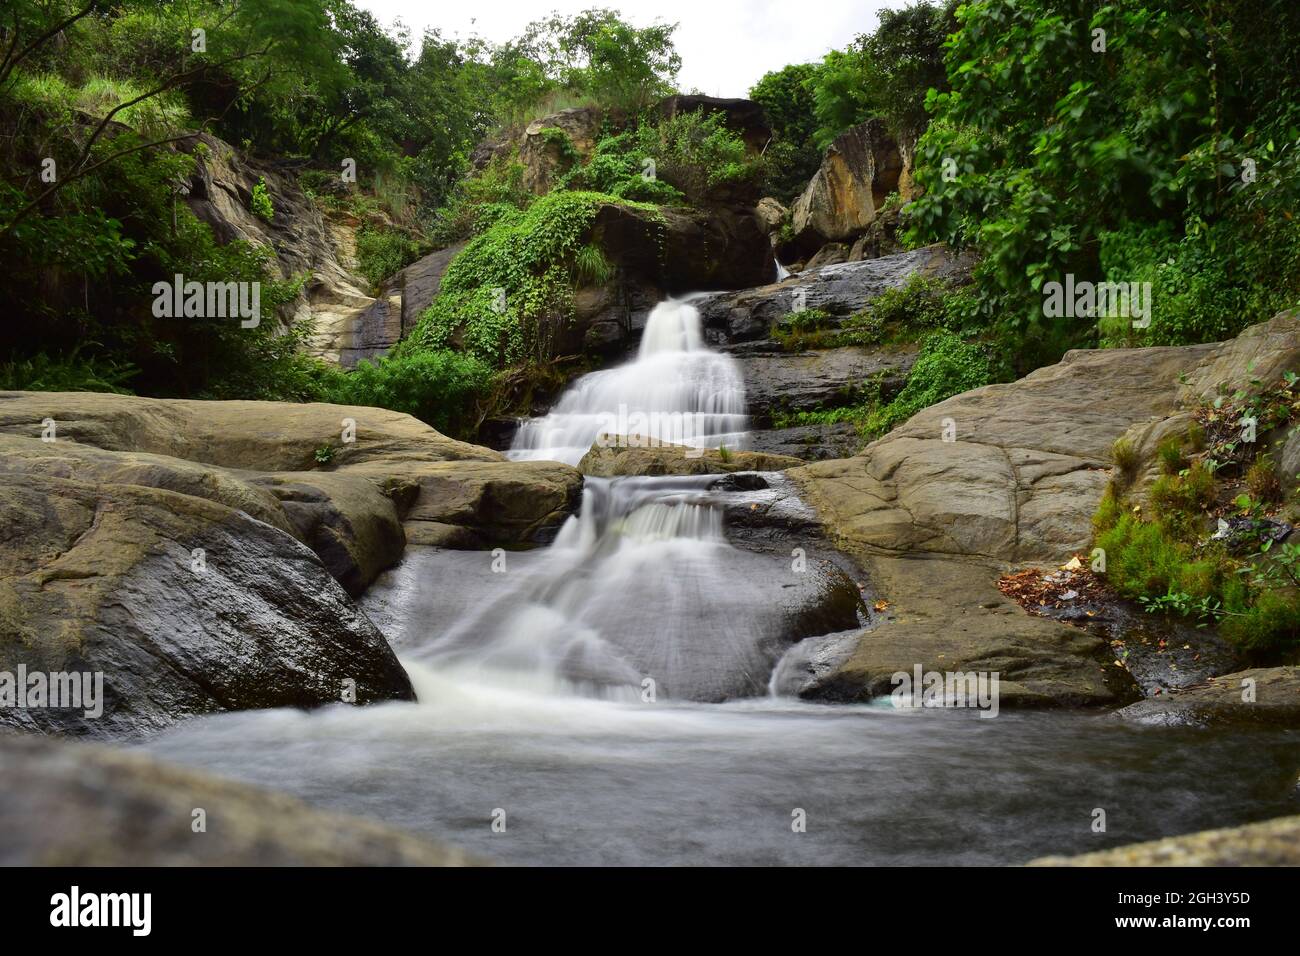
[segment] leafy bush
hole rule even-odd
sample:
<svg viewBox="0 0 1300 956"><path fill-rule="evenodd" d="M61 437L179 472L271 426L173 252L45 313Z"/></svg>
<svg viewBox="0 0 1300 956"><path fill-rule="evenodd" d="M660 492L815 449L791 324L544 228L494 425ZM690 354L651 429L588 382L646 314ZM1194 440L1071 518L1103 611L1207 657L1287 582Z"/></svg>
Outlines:
<svg viewBox="0 0 1300 956"><path fill-rule="evenodd" d="M268 187L264 178L260 178L258 183L254 185L251 195L250 206L251 211L260 218L269 223L273 220L274 216L273 206Z"/></svg>
<svg viewBox="0 0 1300 956"><path fill-rule="evenodd" d="M447 435L471 438L480 421L480 410L491 390L493 375L487 366L474 357L445 350L381 357L377 362L362 361L355 369L336 378L329 392L329 400L342 404L380 407L413 415Z"/></svg>
<svg viewBox="0 0 1300 956"><path fill-rule="evenodd" d="M953 333L941 329L926 338L904 388L892 402L872 416L869 426L873 433L884 433L921 410L954 395L988 384L991 378L988 359L977 346L966 343Z"/></svg>
<svg viewBox="0 0 1300 956"><path fill-rule="evenodd" d="M618 202L616 197L594 192L553 192L535 201L526 211L505 211L488 229L470 241L448 267L437 298L424 313L412 335L399 347L403 350L436 350L457 346L495 369L529 360L544 361L551 358L556 330L572 316L572 281L579 256L591 267L591 253L581 251L588 228L601 204ZM654 213L654 206L638 205L641 209Z"/></svg>
<svg viewBox="0 0 1300 956"><path fill-rule="evenodd" d="M359 229L356 236L356 246L358 270L370 285L372 291L376 291L383 282L417 259L423 251L420 243L395 229L381 228L366 224Z"/></svg>

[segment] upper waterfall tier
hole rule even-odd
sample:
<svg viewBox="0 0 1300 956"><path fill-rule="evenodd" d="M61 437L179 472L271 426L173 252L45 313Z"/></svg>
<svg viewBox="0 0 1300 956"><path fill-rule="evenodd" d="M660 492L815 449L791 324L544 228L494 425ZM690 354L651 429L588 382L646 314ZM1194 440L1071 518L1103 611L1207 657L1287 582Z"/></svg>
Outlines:
<svg viewBox="0 0 1300 956"><path fill-rule="evenodd" d="M576 465L601 435L637 435L664 442L700 447L741 447L745 439L745 393L741 372L732 358L712 351L704 345L699 311L687 301L666 300L652 310L635 360L620 367L591 373L578 379L547 416L522 424L508 457L517 460L556 460Z"/></svg>

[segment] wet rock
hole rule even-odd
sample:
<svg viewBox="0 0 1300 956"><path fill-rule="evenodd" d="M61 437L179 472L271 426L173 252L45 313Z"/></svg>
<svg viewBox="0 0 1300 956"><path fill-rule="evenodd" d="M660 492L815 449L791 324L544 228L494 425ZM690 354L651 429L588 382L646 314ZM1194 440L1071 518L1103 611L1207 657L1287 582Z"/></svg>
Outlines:
<svg viewBox="0 0 1300 956"><path fill-rule="evenodd" d="M707 211L684 208L662 208L655 212L618 204L605 204L598 209L591 226L591 239L627 277L648 282L670 295L707 290L747 288L771 281L776 272L772 249L762 225L750 208L714 208Z"/></svg>
<svg viewBox="0 0 1300 956"><path fill-rule="evenodd" d="M609 436L605 443L597 442L580 461L578 468L583 474L596 477L723 474L730 472L775 471L803 464L802 460L750 451L728 451L724 453L716 449L702 449L664 443L657 444L652 447L637 447L640 438L630 439L626 436Z"/></svg>
<svg viewBox="0 0 1300 956"><path fill-rule="evenodd" d="M708 490L737 491L750 491L765 490L769 488L769 483L758 473L740 473L727 475L713 482L707 486Z"/></svg>
<svg viewBox="0 0 1300 956"><path fill-rule="evenodd" d="M0 774L23 785L0 789L0 827L7 835L0 848L1 866L448 866L475 865L475 861L459 850L439 846L368 820L320 811L290 797L158 762L138 753L94 745L66 743L40 737L0 734ZM194 832L195 808L203 809L206 831Z"/></svg>
<svg viewBox="0 0 1300 956"><path fill-rule="evenodd" d="M749 446L751 450L794 457L810 462L849 457L856 453L865 443L854 425L846 422L829 425L813 425L776 429L757 429L749 432Z"/></svg>
<svg viewBox="0 0 1300 956"><path fill-rule="evenodd" d="M1166 866L1189 867L1286 866L1300 866L1300 816L1291 816L1243 826L1198 832L1071 857L1055 856L1040 858L1027 864L1031 866L1140 867Z"/></svg>
<svg viewBox="0 0 1300 956"><path fill-rule="evenodd" d="M1117 712L1117 717L1141 722L1175 726L1244 725L1280 726L1300 729L1300 666L1256 668L1210 678L1200 685L1134 703Z"/></svg>
<svg viewBox="0 0 1300 956"><path fill-rule="evenodd" d="M186 717L223 710L322 706L355 694L357 703L414 699L411 683L382 636L355 607L312 551L287 533L214 501L161 489L28 475L0 475L0 530L6 543L0 563L0 672L102 672L103 715L87 714L86 709L0 708L0 721L27 729L95 736L144 735Z"/></svg>
<svg viewBox="0 0 1300 956"><path fill-rule="evenodd" d="M875 350L854 347L799 351L731 351L739 361L745 385L748 410L754 424L761 426L770 424L776 413L806 411L852 404L864 397L869 386L885 401L892 399L903 387L917 356L914 347Z"/></svg>

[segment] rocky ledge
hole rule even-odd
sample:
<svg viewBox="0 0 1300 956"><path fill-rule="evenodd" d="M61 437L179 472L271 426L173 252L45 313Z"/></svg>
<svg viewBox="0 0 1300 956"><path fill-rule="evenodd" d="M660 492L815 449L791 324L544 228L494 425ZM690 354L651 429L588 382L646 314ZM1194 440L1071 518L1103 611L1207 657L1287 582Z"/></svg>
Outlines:
<svg viewBox="0 0 1300 956"><path fill-rule="evenodd" d="M0 707L0 721L28 729L103 736L143 735L189 716L223 710L413 699L411 684L383 637L351 601L381 572L399 560L408 541L459 547L521 546L543 537L578 505L582 475L562 463L509 463L496 452L452 440L409 416L373 408L268 403L155 400L100 393L0 393L0 672L103 673L102 714L87 716L85 709Z"/></svg>
<svg viewBox="0 0 1300 956"><path fill-rule="evenodd" d="M873 587L889 601L888 620L845 646L833 663L809 674L805 696L859 701L888 691L892 674L920 664L926 669L1000 671L1003 702L1009 705L1114 705L1136 700L1140 690L1126 670L1115 666L1104 639L1024 611L995 588L1000 575L1029 563L1058 565L1088 548L1092 519L1111 474L1110 448L1125 436L1149 463L1159 440L1187 417L1200 398L1259 379L1269 380L1300 363L1300 313L1284 313L1228 342L1186 347L1076 351L1016 382L973 390L930 407L851 458L819 462L786 472L817 511L829 537L866 564Z"/></svg>

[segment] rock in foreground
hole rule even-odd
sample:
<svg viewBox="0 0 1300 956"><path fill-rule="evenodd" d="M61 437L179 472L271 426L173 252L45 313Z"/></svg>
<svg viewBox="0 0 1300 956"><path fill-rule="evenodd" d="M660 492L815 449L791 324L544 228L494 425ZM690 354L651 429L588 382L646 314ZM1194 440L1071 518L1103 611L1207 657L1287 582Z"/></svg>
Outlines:
<svg viewBox="0 0 1300 956"><path fill-rule="evenodd" d="M1300 816L1292 816L1244 826L1205 831L1070 857L1054 856L1031 861L1030 866L1134 867L1177 866L1181 867L1270 866L1300 866Z"/></svg>
<svg viewBox="0 0 1300 956"><path fill-rule="evenodd" d="M7 835L0 847L0 866L474 866L476 862L459 850L438 846L371 821L317 810L296 799L160 763L144 756L100 746L64 743L15 735L0 735L0 775L23 784L0 789L0 829ZM194 832L200 810L205 831Z"/></svg>

